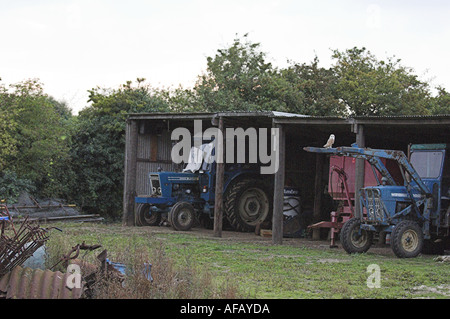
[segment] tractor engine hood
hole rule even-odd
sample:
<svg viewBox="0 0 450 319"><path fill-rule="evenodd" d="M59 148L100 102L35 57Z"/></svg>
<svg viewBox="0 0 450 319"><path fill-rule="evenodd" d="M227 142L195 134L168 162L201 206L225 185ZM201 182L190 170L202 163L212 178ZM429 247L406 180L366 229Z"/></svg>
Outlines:
<svg viewBox="0 0 450 319"><path fill-rule="evenodd" d="M197 184L199 180L198 174L191 173L177 172L150 172L149 175L151 188L153 197L157 196L160 197L171 197L172 191L172 186L175 184Z"/></svg>
<svg viewBox="0 0 450 319"><path fill-rule="evenodd" d="M173 184L177 183L182 184L189 184L198 183L199 179L199 175L194 173L190 173L184 172L180 173L170 172L160 172L158 173L154 173L159 175L161 185L164 186L168 186L169 184Z"/></svg>
<svg viewBox="0 0 450 319"><path fill-rule="evenodd" d="M370 187L365 187L364 190L372 190L376 189L379 190L380 195L385 199L391 199L401 201L407 201L411 198L405 186L372 186ZM420 190L418 188L414 187L413 189L412 187L412 193L415 200L419 200L425 198L425 195L421 194Z"/></svg>
<svg viewBox="0 0 450 319"><path fill-rule="evenodd" d="M361 197L360 204L366 209L367 221L378 222L385 222L389 223L392 219L409 212L412 208L413 201L418 204L422 203L426 198L424 194L422 194L418 188L413 188L411 192L413 196L413 200L412 200L405 186L385 186L374 186L361 189Z"/></svg>

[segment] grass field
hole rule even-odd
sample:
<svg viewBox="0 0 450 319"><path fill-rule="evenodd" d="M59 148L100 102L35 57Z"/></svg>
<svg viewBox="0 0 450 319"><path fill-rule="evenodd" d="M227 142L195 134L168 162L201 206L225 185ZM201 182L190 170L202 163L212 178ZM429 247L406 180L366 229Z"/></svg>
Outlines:
<svg viewBox="0 0 450 319"><path fill-rule="evenodd" d="M435 262L434 256L422 256L412 259L398 259L391 254L388 247L369 250L367 254L349 255L340 248L334 249L328 248L328 242L314 242L304 239L285 239L282 245L271 245L271 239L249 234L225 232L221 239L212 236L212 231L201 229L194 229L188 232L178 232L162 227L123 227L119 224L64 223L56 225L64 232L53 231L47 245L50 263L54 263L62 254L66 254L72 246L84 242L88 244L101 244L102 248L87 255L85 259L95 264L95 255L103 249L107 249L110 260L131 265L149 261L152 265L153 284L136 293L137 289L122 291L118 288L107 298L251 298L259 299L300 298L323 298L332 299L339 298L450 298L450 263ZM368 266L375 264L380 268L380 288L369 288L367 284L368 278L372 273L368 271ZM148 291L159 284L159 288L150 294Z"/></svg>

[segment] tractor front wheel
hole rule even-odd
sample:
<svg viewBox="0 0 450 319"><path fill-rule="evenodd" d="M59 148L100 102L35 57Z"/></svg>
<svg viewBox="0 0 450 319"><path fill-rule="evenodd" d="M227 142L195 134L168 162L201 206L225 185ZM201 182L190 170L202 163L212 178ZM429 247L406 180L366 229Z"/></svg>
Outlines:
<svg viewBox="0 0 450 319"><path fill-rule="evenodd" d="M361 224L360 219L355 217L348 220L343 226L340 233L340 241L345 251L350 254L357 253L364 253L368 251L372 243L373 239L373 233L360 228Z"/></svg>
<svg viewBox="0 0 450 319"><path fill-rule="evenodd" d="M154 226L159 225L159 224L161 220L161 216L159 213L153 212L153 214L150 210L150 204L144 203L138 203L136 206L135 212L136 220L136 225L139 226Z"/></svg>
<svg viewBox="0 0 450 319"><path fill-rule="evenodd" d="M186 202L177 202L171 209L169 213L169 220L174 229L180 231L186 231L191 229L194 223L195 219L195 209L190 203Z"/></svg>
<svg viewBox="0 0 450 319"><path fill-rule="evenodd" d="M421 252L424 243L423 232L420 226L416 222L408 220L405 220L398 223L394 228L391 235L391 247L395 255L400 258L412 258L417 256Z"/></svg>

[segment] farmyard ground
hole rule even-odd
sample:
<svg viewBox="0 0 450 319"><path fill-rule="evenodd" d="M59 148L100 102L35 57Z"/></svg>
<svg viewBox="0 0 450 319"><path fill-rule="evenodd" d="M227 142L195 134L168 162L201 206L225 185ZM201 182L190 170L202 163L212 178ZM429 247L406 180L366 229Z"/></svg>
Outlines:
<svg viewBox="0 0 450 319"><path fill-rule="evenodd" d="M196 228L186 232L175 231L168 227L124 227L119 224L64 223L57 226L63 229L62 233L54 232L49 241L49 253L68 251L73 246L84 241L88 244L100 244L107 249L110 259L117 262L125 262L139 250L148 252L151 264L157 265L159 257L151 254L155 249L162 250L164 255L170 257L178 273L193 269L197 272L207 272L213 285L231 285L237 289L238 293L235 297L256 299L313 298L339 299L346 298L378 298L401 299L408 298L450 298L450 264L434 261L435 256L422 255L413 259L400 259L395 257L388 246L371 248L366 254L348 255L341 247L329 248L329 241L314 241L304 238L284 238L283 245L273 245L271 239L248 233L223 231L221 238L213 237L213 231L202 228ZM375 274L369 270L372 264L379 268L379 288L371 288Z"/></svg>

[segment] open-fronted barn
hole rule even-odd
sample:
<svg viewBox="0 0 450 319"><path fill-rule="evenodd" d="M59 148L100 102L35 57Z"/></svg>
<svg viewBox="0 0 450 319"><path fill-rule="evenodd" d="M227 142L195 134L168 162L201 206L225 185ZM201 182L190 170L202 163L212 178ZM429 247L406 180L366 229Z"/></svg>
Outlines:
<svg viewBox="0 0 450 319"><path fill-rule="evenodd" d="M277 244L282 243L283 233L283 199L285 186L294 187L299 190L303 209L312 211L314 223L321 220L324 211L322 194L329 177L328 172L329 168L327 155L308 153L302 149L307 146L322 147L327 141L331 133L335 135L334 146L349 146L356 142L359 147L366 147L407 151L410 143L448 143L450 135L450 115L428 116L397 116L340 118L336 117L315 117L296 114L270 112L228 112L206 113L159 113L131 114L127 120L126 144L125 180L123 206L123 224L128 225L135 225L135 198L140 195L151 196L149 173L163 171L180 172L184 167L183 163L178 164L173 161L172 152L178 141L171 136L177 128L181 128L195 139L199 129L204 132L211 128L219 128L225 133L227 128L234 130L241 129L248 134L251 127L257 134L268 131L268 143L277 156L277 169L266 176L273 181L273 205L270 205L271 213L272 241ZM357 160L355 172L355 188L360 189L364 183L364 162ZM224 170L216 169L214 185L223 186ZM223 194L216 189L214 198L221 200ZM251 136L247 135L247 148L252 147ZM210 207L212 214L216 216L214 208L224 209L215 205ZM225 146L224 159L228 154ZM270 149L266 148L266 153L270 154ZM220 237L220 229L216 232ZM225 141L230 137L225 135ZM217 223L216 228L222 225Z"/></svg>

